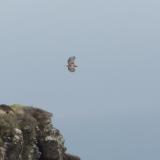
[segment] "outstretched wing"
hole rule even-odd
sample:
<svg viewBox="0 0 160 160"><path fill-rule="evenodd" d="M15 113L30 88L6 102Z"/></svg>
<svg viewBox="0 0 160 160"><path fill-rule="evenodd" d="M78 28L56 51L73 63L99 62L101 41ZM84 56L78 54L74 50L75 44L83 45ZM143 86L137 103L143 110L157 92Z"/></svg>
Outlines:
<svg viewBox="0 0 160 160"><path fill-rule="evenodd" d="M68 65L74 64L74 62L76 58L75 56L71 56L73 57L69 57L68 61Z"/></svg>

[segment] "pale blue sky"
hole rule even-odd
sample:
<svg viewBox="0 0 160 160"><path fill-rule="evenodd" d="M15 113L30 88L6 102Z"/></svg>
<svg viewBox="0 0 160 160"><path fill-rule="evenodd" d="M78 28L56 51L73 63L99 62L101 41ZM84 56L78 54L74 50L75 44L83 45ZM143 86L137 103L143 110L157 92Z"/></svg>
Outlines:
<svg viewBox="0 0 160 160"><path fill-rule="evenodd" d="M25 1L21 0L6 0L0 3L0 73L1 77L0 90L0 103L5 103L9 104L16 103L39 106L54 113L55 126L60 129L64 136L69 153L70 152L81 156L82 160L143 160L160 159L159 151L160 137L160 74L160 1L156 0L136 0L132 1L124 0L116 0L112 1L100 0L83 0L79 1L71 0L42 0L29 0ZM77 57L78 70L73 74L69 73L65 67L67 58L73 55Z"/></svg>

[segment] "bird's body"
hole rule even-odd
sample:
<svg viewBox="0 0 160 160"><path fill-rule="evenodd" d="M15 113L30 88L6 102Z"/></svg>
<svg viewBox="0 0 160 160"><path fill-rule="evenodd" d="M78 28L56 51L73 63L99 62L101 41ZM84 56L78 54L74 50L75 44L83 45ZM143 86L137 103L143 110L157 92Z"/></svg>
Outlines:
<svg viewBox="0 0 160 160"><path fill-rule="evenodd" d="M69 57L68 61L68 65L67 66L69 71L71 72L75 72L75 68L78 67L75 63L75 61L76 57L74 56L70 57Z"/></svg>

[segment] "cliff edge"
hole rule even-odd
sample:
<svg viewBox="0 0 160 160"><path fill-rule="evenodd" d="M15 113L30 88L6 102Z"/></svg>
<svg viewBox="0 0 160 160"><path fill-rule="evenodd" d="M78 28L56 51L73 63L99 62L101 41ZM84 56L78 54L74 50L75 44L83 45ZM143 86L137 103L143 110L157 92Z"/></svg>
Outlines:
<svg viewBox="0 0 160 160"><path fill-rule="evenodd" d="M6 105L2 104L0 107L0 160L80 160L80 158L76 156L66 153L66 148L64 145L64 141L63 137L58 129L54 128L52 121L52 113L46 111L39 108L17 105Z"/></svg>

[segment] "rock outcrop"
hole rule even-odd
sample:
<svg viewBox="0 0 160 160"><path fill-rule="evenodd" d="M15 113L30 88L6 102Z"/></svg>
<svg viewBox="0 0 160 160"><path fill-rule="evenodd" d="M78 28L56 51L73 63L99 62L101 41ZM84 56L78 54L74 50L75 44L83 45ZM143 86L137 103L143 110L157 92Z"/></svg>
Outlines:
<svg viewBox="0 0 160 160"><path fill-rule="evenodd" d="M76 156L66 153L66 148L64 145L64 140L59 130L54 127L52 123L52 114L44 110L37 108L27 106L15 105L0 105L0 160L80 160L80 158Z"/></svg>

